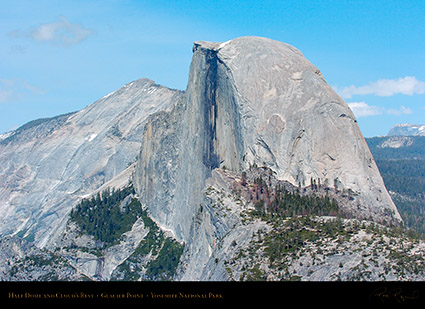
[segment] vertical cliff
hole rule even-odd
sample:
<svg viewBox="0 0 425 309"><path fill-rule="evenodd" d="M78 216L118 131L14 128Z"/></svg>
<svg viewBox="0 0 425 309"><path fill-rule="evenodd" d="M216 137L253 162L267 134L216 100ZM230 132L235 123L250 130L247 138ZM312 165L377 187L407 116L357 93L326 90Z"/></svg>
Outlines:
<svg viewBox="0 0 425 309"><path fill-rule="evenodd" d="M268 39L255 37L244 37L224 43L195 42L188 84L185 96L172 112L152 116L146 129L136 171L136 187L142 200L159 224L172 231L179 240L187 241L192 220L202 200L205 182L211 175L212 170L219 168L240 172L252 165L270 167L279 179L289 181L295 185L308 186L312 180L332 187L349 190L355 194L356 205L346 210L355 216L383 221L400 220L400 216L387 191L372 156L349 107L329 86L318 69L313 65L295 48L286 44Z"/></svg>
<svg viewBox="0 0 425 309"><path fill-rule="evenodd" d="M213 169L221 167L237 170L241 169L243 140L239 135L240 131L240 115L237 108L234 90L227 69L220 61L215 50L201 47L195 43L193 59L190 70L189 81L185 94L185 98L180 101L170 113L159 113L151 116L145 129L144 136L135 176L135 186L138 191L142 201L148 208L151 214L163 228L171 230L177 239L184 241L188 240L191 223L197 207L202 202L202 190Z"/></svg>
<svg viewBox="0 0 425 309"><path fill-rule="evenodd" d="M308 255L309 248L315 248L318 232L324 238L340 236L323 234L322 221L331 220L335 213L382 223L400 222L401 218L385 187L379 171L349 107L328 85L319 70L292 46L266 38L244 37L223 43L195 42L186 92L171 90L146 79L133 82L95 102L79 112L33 122L0 137L0 232L5 250L20 242L15 237L30 241L39 248L26 251L61 256L66 260L61 270L68 274L70 265L78 271L68 278L73 280L82 274L96 280L108 280L112 278L160 278L156 276L145 277L147 264L160 268L172 260L172 271L162 278L181 280L245 280L261 274L263 280L290 279L302 266L292 267L289 273L270 259L271 245L276 245L276 253L298 252L294 248L305 250L304 255ZM135 201L132 216L137 221L128 223L128 229L112 242L99 243L89 231L114 231L114 225L125 209L130 198L108 206L106 216L97 203L102 204L100 196L87 207L77 206L80 200L114 188L125 188L130 183L134 184L130 199ZM6 281L13 261L26 261L26 254L16 249L13 258L6 254L0 272ZM299 226L297 237L286 216L316 221L306 234L304 226ZM84 209L91 227L85 235L84 220L69 221L71 208ZM314 278L331 280L339 269L333 261L331 272L318 267ZM296 210L282 198L287 193L299 201ZM287 257L296 261L297 257L283 254L276 263L294 264ZM361 263L361 255L348 239L346 246ZM39 268L27 272L22 278L31 278L33 272L40 274ZM95 216L99 226L93 226L90 215ZM349 261L335 256L339 264ZM340 221L329 224L341 229ZM117 220L108 220L112 210ZM254 250L259 262L251 259ZM350 274L357 264L345 271ZM160 234L163 241L153 241ZM350 229L351 220L344 222ZM169 254L169 248L174 248L174 254ZM333 247L334 239L326 245Z"/></svg>

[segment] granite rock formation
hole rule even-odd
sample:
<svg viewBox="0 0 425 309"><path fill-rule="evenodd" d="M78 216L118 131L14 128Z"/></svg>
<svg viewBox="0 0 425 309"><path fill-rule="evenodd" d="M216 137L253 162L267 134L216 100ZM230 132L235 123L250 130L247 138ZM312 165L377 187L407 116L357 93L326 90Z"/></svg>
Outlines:
<svg viewBox="0 0 425 309"><path fill-rule="evenodd" d="M250 248L259 233L272 233L277 228L266 221L250 216L256 208L250 195L255 185L255 176L264 170L270 184L284 184L289 188L312 194L307 188L314 183L322 186L321 194L336 197L342 212L349 217L384 224L401 222L401 218L387 191L373 158L349 107L329 86L320 72L294 47L277 41L258 37L243 37L223 43L195 42L186 92L168 89L146 79L133 82L95 102L79 112L33 122L0 137L0 231L3 238L2 248L16 247L21 239L32 243L27 252L49 252L65 259L60 279L69 274L70 280L86 276L93 280L109 280L113 278L134 278L136 273L146 276L146 269L155 260L180 261L174 280L230 280L243 278L242 270L253 265L243 266L237 256ZM92 236L84 234L84 229L69 221L69 213L83 199L112 188L119 189L130 185L135 189L134 196L149 219L138 219L118 244L102 244L102 251ZM15 254L7 259L21 264L25 255L22 250L14 250ZM152 226L163 241L152 247ZM168 256L167 245L179 252L184 245L182 256ZM332 280L332 274L324 272L313 278L320 280ZM247 172L252 179L246 185Z"/></svg>
<svg viewBox="0 0 425 309"><path fill-rule="evenodd" d="M294 47L273 40L255 37L244 37L224 43L194 42L194 52L185 99L168 114L155 115L149 119L136 169L135 184L143 202L162 226L173 231L178 239L187 242L190 223L202 197L200 193L215 167L240 172L252 165L269 167L275 172L277 178L302 186L309 185L312 179L321 183L351 190L357 194L357 209L349 209L356 217L380 219L401 219L385 187L374 160L362 135L353 114L345 102L329 87L319 70L314 66Z"/></svg>
<svg viewBox="0 0 425 309"><path fill-rule="evenodd" d="M161 110L170 110L183 92L162 87L147 79L142 79L130 83L97 101L78 112L43 120L35 121L3 136L0 141L0 234L5 235L16 235L33 240L40 247L47 245L49 241L76 202L82 198L91 194L104 184L117 176L136 160L141 144L141 136L147 116Z"/></svg>

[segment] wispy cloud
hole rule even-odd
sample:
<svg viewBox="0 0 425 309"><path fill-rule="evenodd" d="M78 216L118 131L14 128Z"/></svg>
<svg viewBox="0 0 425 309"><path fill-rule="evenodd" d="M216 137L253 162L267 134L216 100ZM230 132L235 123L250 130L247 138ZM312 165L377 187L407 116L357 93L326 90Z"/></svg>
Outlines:
<svg viewBox="0 0 425 309"><path fill-rule="evenodd" d="M33 95L43 95L47 92L25 81L12 79L0 79L0 103L6 103L16 99L16 98L25 93L29 93Z"/></svg>
<svg viewBox="0 0 425 309"><path fill-rule="evenodd" d="M419 94L425 94L425 82L417 80L415 76L407 76L403 78L393 79L381 79L377 81L372 82L367 85L357 87L353 85L340 89L336 87L335 90L340 96L346 99L349 99L356 95L367 95L386 96L390 96L398 94L410 95Z"/></svg>
<svg viewBox="0 0 425 309"><path fill-rule="evenodd" d="M409 108L404 107L406 106L401 106L400 109L389 109L388 108L387 113L391 115L397 115L395 116L401 115L412 114L412 110Z"/></svg>
<svg viewBox="0 0 425 309"><path fill-rule="evenodd" d="M89 29L84 27L80 24L73 24L68 21L64 16L60 16L59 21L48 23L44 23L39 25L33 29L28 31L16 30L12 31L9 35L16 38L30 38L36 41L45 42L63 45L73 45L79 43L83 41L94 32Z"/></svg>
<svg viewBox="0 0 425 309"><path fill-rule="evenodd" d="M384 109L380 107L371 105L369 105L365 102L352 102L347 104L349 105L349 106L357 118L362 117L372 116L379 115L384 113Z"/></svg>
<svg viewBox="0 0 425 309"><path fill-rule="evenodd" d="M382 107L367 104L366 102L349 102L351 103L347 103L357 118L365 117L374 116L385 114L393 115L397 116L409 114L413 114L411 109L404 106L402 106L398 109L386 109Z"/></svg>
<svg viewBox="0 0 425 309"><path fill-rule="evenodd" d="M13 88L13 83L11 80L1 79L0 80L0 103L3 103L8 101L12 95L14 91Z"/></svg>

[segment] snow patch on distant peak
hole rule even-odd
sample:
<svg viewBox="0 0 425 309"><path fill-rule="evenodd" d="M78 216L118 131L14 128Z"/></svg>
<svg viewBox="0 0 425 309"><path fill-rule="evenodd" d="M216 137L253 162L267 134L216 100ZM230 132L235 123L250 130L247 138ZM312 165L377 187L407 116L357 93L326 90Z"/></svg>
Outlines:
<svg viewBox="0 0 425 309"><path fill-rule="evenodd" d="M392 129L388 132L387 136L425 136L425 125L402 123L404 124L397 124L391 128Z"/></svg>

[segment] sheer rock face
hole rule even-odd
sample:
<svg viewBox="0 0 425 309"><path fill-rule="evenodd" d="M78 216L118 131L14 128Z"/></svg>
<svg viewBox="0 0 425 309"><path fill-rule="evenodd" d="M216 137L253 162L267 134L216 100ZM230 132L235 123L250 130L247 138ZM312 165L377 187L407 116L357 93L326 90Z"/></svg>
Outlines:
<svg viewBox="0 0 425 309"><path fill-rule="evenodd" d="M224 43L195 42L187 89L183 92L162 87L147 79L135 81L108 95L79 112L31 123L0 137L0 236L11 235L33 240L35 246L54 251L60 242L67 239L66 225L69 211L79 200L109 187L123 187L131 179L142 204L152 218L167 234L186 244L175 280L230 280L225 261L249 245L255 233L273 228L261 220L245 222L244 216L253 206L251 201L241 199L232 192L234 183L241 183L241 173L253 166L270 168L277 179L288 181L296 186L307 186L314 181L335 189L349 191L353 199L341 208L356 217L380 221L402 220L386 189L372 156L349 107L327 84L320 72L295 48L283 43L259 37L244 37ZM109 278L115 267L132 251L119 249L106 257L104 278ZM84 274L99 272L94 264L87 263L75 266Z"/></svg>
<svg viewBox="0 0 425 309"><path fill-rule="evenodd" d="M237 93L237 105L242 121L242 132L238 133L244 140L245 165L255 163L260 166L265 164L274 170L279 178L287 180L295 184L309 185L312 179L358 192L361 210L355 214L378 219L387 211L394 212L395 218L400 219L395 206L387 192L379 172L353 114L347 105L328 85L318 69L314 66L297 50L289 45L263 38L250 37L237 39L223 44L215 45L218 59L223 62L232 78L231 82Z"/></svg>
<svg viewBox="0 0 425 309"><path fill-rule="evenodd" d="M27 124L21 128L4 136L0 141L0 233L4 235L12 234L31 239L40 247L47 245L72 207L80 198L90 194L125 170L129 164L134 162L140 150L142 134L146 119L151 114L161 110L170 110L183 92L162 87L147 79L142 79L130 83L76 113L57 117Z"/></svg>
<svg viewBox="0 0 425 309"><path fill-rule="evenodd" d="M136 170L136 186L143 201L161 226L174 232L176 237L184 242L189 240L191 222L202 200L202 190L213 169L218 167L240 172L251 165L266 166L272 169L278 178L302 186L309 185L311 180L355 192L358 203L356 209L347 209L355 216L382 221L401 218L385 187L377 167L357 124L354 115L347 105L329 86L318 69L314 66L295 48L286 44L268 39L255 37L244 37L223 43L195 42L186 96L170 114L156 115L149 120Z"/></svg>

